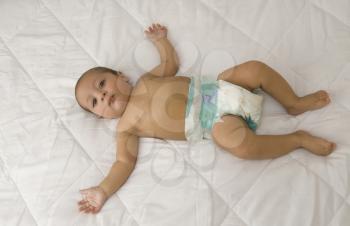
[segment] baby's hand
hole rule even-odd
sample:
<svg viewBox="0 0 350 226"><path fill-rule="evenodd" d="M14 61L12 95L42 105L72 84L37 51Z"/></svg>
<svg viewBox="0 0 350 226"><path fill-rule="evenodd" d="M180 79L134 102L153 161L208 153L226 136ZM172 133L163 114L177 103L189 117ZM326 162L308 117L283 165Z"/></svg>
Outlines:
<svg viewBox="0 0 350 226"><path fill-rule="evenodd" d="M79 207L79 211L81 211L87 213L91 213L95 214L99 212L108 198L106 194L102 188L98 186L94 187L93 187L86 189L80 190L81 195L82 193L83 198L82 200L78 202Z"/></svg>
<svg viewBox="0 0 350 226"><path fill-rule="evenodd" d="M147 37L148 38L152 41L156 41L162 38L166 38L167 36L167 29L166 27L159 24L151 24L153 25L149 27L148 30L145 30L145 33Z"/></svg>

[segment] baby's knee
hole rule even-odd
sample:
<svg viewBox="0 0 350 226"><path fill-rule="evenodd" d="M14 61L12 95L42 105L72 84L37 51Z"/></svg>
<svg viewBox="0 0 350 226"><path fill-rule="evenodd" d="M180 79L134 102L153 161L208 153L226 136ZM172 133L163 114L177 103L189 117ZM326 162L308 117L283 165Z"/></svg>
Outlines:
<svg viewBox="0 0 350 226"><path fill-rule="evenodd" d="M217 134L213 133L212 137L217 146L218 146L224 150L229 152L235 156L242 159L251 159L251 147L250 143L252 142L252 135L249 133L248 128L244 127L239 127L232 131L225 134L220 134L220 136Z"/></svg>
<svg viewBox="0 0 350 226"><path fill-rule="evenodd" d="M260 61L256 60L252 60L248 61L244 63L243 63L246 67L251 68L255 68L255 69L267 66L266 64Z"/></svg>

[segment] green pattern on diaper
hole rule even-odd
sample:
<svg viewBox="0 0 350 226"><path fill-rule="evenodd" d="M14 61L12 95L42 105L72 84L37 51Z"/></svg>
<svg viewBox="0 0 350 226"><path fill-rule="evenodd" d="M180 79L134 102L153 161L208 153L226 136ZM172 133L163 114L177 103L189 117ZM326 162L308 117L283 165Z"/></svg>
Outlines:
<svg viewBox="0 0 350 226"><path fill-rule="evenodd" d="M254 131L256 131L257 127L256 121L255 123L249 114L248 116L239 116L245 120L249 128L253 130Z"/></svg>
<svg viewBox="0 0 350 226"><path fill-rule="evenodd" d="M217 112L217 94L218 86L216 81L210 81L212 82L204 81L201 85L202 107L201 105L200 118L201 126L202 128L211 129L213 125Z"/></svg>
<svg viewBox="0 0 350 226"><path fill-rule="evenodd" d="M240 98L247 97L246 101L252 99L254 103L260 104L262 102L248 95L249 93L242 94L242 89L238 89L229 84L225 84L224 81L218 81L201 76L202 77L191 77L191 81L189 88L186 110L185 129L186 138L193 141L204 138L210 138L213 125L220 120L221 116L227 114L231 114L236 115L244 119L250 129L256 131L258 125L254 118L257 118L256 114L260 114L256 106L242 105L237 106L237 103L232 103L229 101L240 101ZM252 110L255 115L251 115L250 110ZM243 107L247 107L244 110Z"/></svg>

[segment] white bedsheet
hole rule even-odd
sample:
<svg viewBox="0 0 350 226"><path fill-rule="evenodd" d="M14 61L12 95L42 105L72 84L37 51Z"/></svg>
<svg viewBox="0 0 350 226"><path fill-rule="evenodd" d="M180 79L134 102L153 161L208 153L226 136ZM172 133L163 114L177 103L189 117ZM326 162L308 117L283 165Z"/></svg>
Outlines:
<svg viewBox="0 0 350 226"><path fill-rule="evenodd" d="M244 226L350 226L350 138L350 0L219 0L138 1L134 0L0 0L0 226L108 225L139 226L201 225ZM140 154L137 166L127 183L109 200L98 215L79 214L76 202L80 199L79 189L95 185L105 176L115 158L115 126L118 120L100 120L79 108L74 98L74 85L81 73L89 68L99 65L121 70L130 76L134 83L143 72L158 64L158 53L142 33L151 22L160 22L169 28L169 37L179 54L181 65L178 75L191 76L201 74L215 76L224 69L251 59L263 61L281 73L300 96L321 89L328 89L333 102L327 107L295 117L288 115L276 101L265 95L262 124L257 132L261 134L281 134L303 129L336 142L339 147L328 157L319 157L301 149L275 160L257 161L241 160L216 147L209 140L190 147L186 142L166 141L147 138L141 140Z"/></svg>

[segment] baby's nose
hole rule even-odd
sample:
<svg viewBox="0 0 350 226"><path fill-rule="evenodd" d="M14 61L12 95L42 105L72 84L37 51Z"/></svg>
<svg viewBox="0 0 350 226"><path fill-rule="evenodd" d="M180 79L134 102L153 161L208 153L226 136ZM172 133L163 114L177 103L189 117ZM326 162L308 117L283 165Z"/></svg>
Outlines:
<svg viewBox="0 0 350 226"><path fill-rule="evenodd" d="M103 101L105 97L107 92L103 92L101 98L102 102Z"/></svg>

